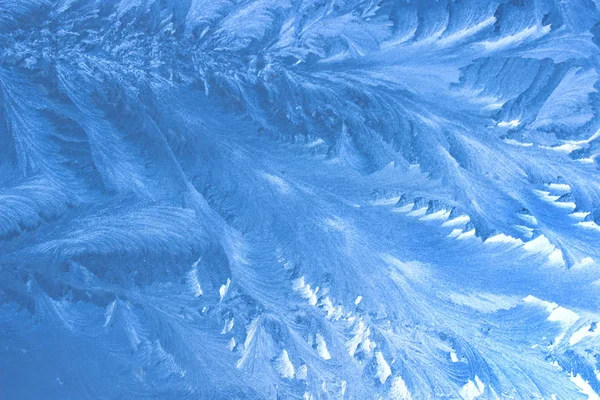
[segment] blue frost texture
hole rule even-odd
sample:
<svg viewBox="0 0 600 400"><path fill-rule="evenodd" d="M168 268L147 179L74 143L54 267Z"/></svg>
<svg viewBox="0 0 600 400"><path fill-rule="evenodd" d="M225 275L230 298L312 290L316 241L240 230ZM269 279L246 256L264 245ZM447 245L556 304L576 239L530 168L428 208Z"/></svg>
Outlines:
<svg viewBox="0 0 600 400"><path fill-rule="evenodd" d="M600 0L0 0L0 399L383 399L404 400L449 399L600 399Z"/></svg>

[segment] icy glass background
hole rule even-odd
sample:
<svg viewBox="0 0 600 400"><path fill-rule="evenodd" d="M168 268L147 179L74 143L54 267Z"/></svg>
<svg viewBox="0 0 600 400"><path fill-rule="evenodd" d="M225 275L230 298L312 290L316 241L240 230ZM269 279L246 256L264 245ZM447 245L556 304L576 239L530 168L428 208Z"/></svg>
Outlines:
<svg viewBox="0 0 600 400"><path fill-rule="evenodd" d="M0 0L0 399L599 399L600 389L600 96L600 1L594 0L262 0Z"/></svg>

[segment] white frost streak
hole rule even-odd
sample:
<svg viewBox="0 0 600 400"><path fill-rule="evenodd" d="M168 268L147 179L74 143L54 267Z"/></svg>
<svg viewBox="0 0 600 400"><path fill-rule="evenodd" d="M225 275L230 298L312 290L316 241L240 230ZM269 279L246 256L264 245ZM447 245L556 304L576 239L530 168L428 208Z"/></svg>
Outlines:
<svg viewBox="0 0 600 400"><path fill-rule="evenodd" d="M480 396L484 393L485 389L484 383L480 380L478 376L475 376L474 381L470 380L463 386L459 392L459 395L465 400L472 400Z"/></svg>
<svg viewBox="0 0 600 400"><path fill-rule="evenodd" d="M366 351L370 351L370 342L369 338L370 334L370 328L366 327L365 323L363 321L359 321L353 331L354 335L351 339L347 341L346 345L347 349L349 355L353 357L355 354L358 347L362 343L363 347Z"/></svg>
<svg viewBox="0 0 600 400"><path fill-rule="evenodd" d="M314 306L317 305L317 298L316 294L319 288L313 290L310 285L305 282L305 278L303 276L293 281L293 289L300 294L303 298L307 299L310 304Z"/></svg>
<svg viewBox="0 0 600 400"><path fill-rule="evenodd" d="M298 370L296 374L296 378L299 380L306 380L308 371L307 365L303 364L298 369Z"/></svg>
<svg viewBox="0 0 600 400"><path fill-rule="evenodd" d="M230 338L232 339L228 342L227 347L230 351L233 351L235 349L236 343L235 338Z"/></svg>
<svg viewBox="0 0 600 400"><path fill-rule="evenodd" d="M463 215L447 221L442 224L442 227L450 227L468 223L470 221L470 217L467 215Z"/></svg>
<svg viewBox="0 0 600 400"><path fill-rule="evenodd" d="M571 376L570 379L580 390L584 394L588 396L588 400L600 400L600 396L596 393L590 385L588 381L584 380L582 376L578 374L575 376Z"/></svg>
<svg viewBox="0 0 600 400"><path fill-rule="evenodd" d="M516 119L515 120L507 121L502 121L497 123L497 126L501 128L515 128L519 126L520 124L520 120Z"/></svg>
<svg viewBox="0 0 600 400"><path fill-rule="evenodd" d="M523 299L525 303L534 305L545 308L548 313L550 313L547 319L549 321L558 323L563 328L563 332L554 340L554 346L558 345L562 341L567 329L571 327L579 318L579 317L576 313L557 304L541 300L533 296L530 295Z"/></svg>
<svg viewBox="0 0 600 400"><path fill-rule="evenodd" d="M553 265L560 266L564 266L565 264L564 258L561 250L552 244L545 235L541 235L536 238L526 243L522 247L523 249L531 253L546 255L548 258L548 264Z"/></svg>
<svg viewBox="0 0 600 400"><path fill-rule="evenodd" d="M276 187L278 191L282 194L286 194L290 192L290 187L287 182L286 182L281 178L277 176L266 173L263 173L263 177L270 183Z"/></svg>
<svg viewBox="0 0 600 400"><path fill-rule="evenodd" d="M380 352L376 352L377 368L377 375L379 379L379 380L383 385L387 380L388 378L391 374L391 369L389 365L383 356L384 355Z"/></svg>
<svg viewBox="0 0 600 400"><path fill-rule="evenodd" d="M533 26L525 29L512 35L506 36L498 40L494 41L485 41L481 43L487 51L494 51L502 49L508 47L520 44L526 40L530 40L538 38L546 34L550 31L550 25L541 27Z"/></svg>
<svg viewBox="0 0 600 400"><path fill-rule="evenodd" d="M114 314L114 312L116 304L116 300L113 300L107 307L105 313L105 322L103 326L103 327L107 327L111 321Z"/></svg>
<svg viewBox="0 0 600 400"><path fill-rule="evenodd" d="M275 361L275 368L282 378L287 379L293 379L295 375L295 369L289 357L287 350L283 350L279 357Z"/></svg>
<svg viewBox="0 0 600 400"><path fill-rule="evenodd" d="M599 335L600 333L600 329L597 328L592 330L592 325L587 325L577 331L571 336L570 341L569 341L572 346L578 343L587 337L595 337Z"/></svg>
<svg viewBox="0 0 600 400"><path fill-rule="evenodd" d="M228 277L226 284L221 286L219 290L220 298L221 302L222 301L228 292L231 282L231 281Z"/></svg>
<svg viewBox="0 0 600 400"><path fill-rule="evenodd" d="M560 306L555 303L542 300L530 295L523 299L525 303L526 303L543 307L550 313L548 320L554 322L558 322L562 325L568 326L571 325L579 319L578 315L572 311Z"/></svg>
<svg viewBox="0 0 600 400"><path fill-rule="evenodd" d="M469 28L463 29L445 37L439 39L438 42L439 45L444 46L452 44L459 41L464 40L480 32L486 28L492 25L496 22L496 17L492 16L483 21Z"/></svg>
<svg viewBox="0 0 600 400"><path fill-rule="evenodd" d="M325 360L330 360L331 356L327 348L327 344L326 344L325 340L321 334L317 333L316 336L317 351L320 357Z"/></svg>
<svg viewBox="0 0 600 400"><path fill-rule="evenodd" d="M189 271L187 276L188 280L188 284L190 287L194 296L198 297L203 295L203 291L198 277L198 272L197 267L201 259L200 258L192 265L192 269Z"/></svg>
<svg viewBox="0 0 600 400"><path fill-rule="evenodd" d="M402 377L398 376L393 378L389 395L390 399L395 400L412 400L412 397Z"/></svg>
<svg viewBox="0 0 600 400"><path fill-rule="evenodd" d="M250 324L247 330L247 335L243 345L244 352L241 357L236 364L236 368L240 369L244 367L251 357L251 353L249 350L256 336L259 323L259 319L254 319Z"/></svg>

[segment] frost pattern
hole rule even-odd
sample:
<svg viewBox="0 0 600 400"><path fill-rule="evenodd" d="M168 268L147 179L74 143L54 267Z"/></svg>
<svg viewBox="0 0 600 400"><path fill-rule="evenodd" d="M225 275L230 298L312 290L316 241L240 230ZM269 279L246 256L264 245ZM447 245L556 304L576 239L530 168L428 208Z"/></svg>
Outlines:
<svg viewBox="0 0 600 400"><path fill-rule="evenodd" d="M600 391L600 312L600 113L600 2L593 0L430 0L0 0L0 385L3 398L340 399L519 398L556 399L598 398Z"/></svg>

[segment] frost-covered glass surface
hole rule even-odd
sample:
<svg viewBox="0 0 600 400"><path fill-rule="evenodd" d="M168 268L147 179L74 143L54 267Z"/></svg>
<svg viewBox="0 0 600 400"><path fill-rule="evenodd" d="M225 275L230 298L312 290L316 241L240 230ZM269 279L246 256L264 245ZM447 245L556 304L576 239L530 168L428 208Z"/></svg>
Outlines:
<svg viewBox="0 0 600 400"><path fill-rule="evenodd" d="M599 399L600 389L600 1L594 0L0 0L0 399Z"/></svg>

